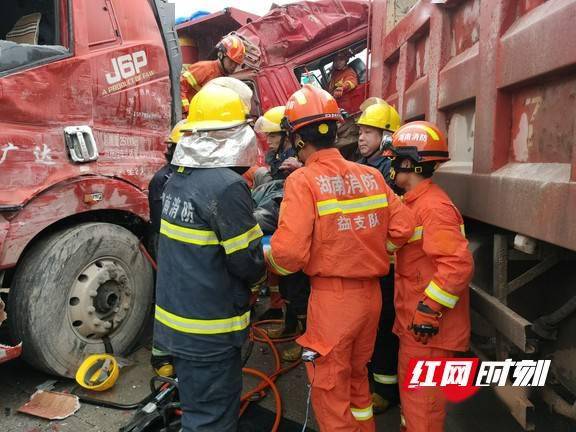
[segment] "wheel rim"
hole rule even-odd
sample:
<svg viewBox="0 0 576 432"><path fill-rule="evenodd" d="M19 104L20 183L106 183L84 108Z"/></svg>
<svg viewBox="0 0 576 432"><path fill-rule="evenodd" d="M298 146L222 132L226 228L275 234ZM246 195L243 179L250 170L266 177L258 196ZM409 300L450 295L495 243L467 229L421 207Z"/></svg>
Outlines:
<svg viewBox="0 0 576 432"><path fill-rule="evenodd" d="M87 340L97 340L107 336L111 336L120 329L130 314L134 303L134 284L126 265L119 259L112 257L105 257L94 261L88 265L78 274L71 288L68 300L68 317L73 331L80 337Z"/></svg>

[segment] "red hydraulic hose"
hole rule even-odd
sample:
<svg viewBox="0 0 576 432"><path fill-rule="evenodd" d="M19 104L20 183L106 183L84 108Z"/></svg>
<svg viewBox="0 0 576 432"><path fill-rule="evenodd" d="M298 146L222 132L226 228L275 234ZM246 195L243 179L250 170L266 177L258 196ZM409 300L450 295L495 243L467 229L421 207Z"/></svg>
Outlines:
<svg viewBox="0 0 576 432"><path fill-rule="evenodd" d="M244 368L241 370L245 373L255 376L263 380L272 391L274 395L275 401L276 416L274 423L272 427L271 432L277 432L282 416L282 402L280 394L275 384L271 378L262 372L254 369L248 368Z"/></svg>
<svg viewBox="0 0 576 432"><path fill-rule="evenodd" d="M156 261L154 260L142 242L140 242L139 245L139 247L142 253L146 259L151 265L156 272L158 270Z"/></svg>
<svg viewBox="0 0 576 432"><path fill-rule="evenodd" d="M275 365L275 371L270 375L264 375L267 379L262 378L262 382L254 388L243 395L241 399L242 403L240 413L241 416L245 411L251 401L250 398L257 394L263 395L264 390L269 387L274 394L276 406L276 417L272 432L275 432L281 419L282 402L280 394L274 382L280 376L297 367L301 362L301 360L293 363L289 366L285 368L281 368L281 363L280 356L275 344L281 341L276 339L272 340L264 330L259 328L260 325L272 323L277 323L282 322L279 320L268 320L257 322L252 324L252 332L251 336L254 341L265 343L269 345L274 357ZM251 371L260 372L249 368L244 368L243 371L249 374L256 375ZM295 336L290 338L283 338L287 341L295 340ZM256 332L259 336L254 335Z"/></svg>

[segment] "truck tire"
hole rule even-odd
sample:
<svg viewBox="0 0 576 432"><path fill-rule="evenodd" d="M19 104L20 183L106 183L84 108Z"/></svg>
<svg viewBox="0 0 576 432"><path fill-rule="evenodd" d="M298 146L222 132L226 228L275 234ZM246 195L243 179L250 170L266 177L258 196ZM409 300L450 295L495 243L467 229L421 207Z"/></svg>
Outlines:
<svg viewBox="0 0 576 432"><path fill-rule="evenodd" d="M14 338L23 342L23 357L31 365L48 373L72 378L80 364L89 354L105 352L104 337L108 338L114 354L122 355L132 348L141 335L150 314L153 296L153 270L139 249L139 241L131 232L122 227L106 223L84 223L52 234L31 247L18 264L9 296L8 307L11 332Z"/></svg>

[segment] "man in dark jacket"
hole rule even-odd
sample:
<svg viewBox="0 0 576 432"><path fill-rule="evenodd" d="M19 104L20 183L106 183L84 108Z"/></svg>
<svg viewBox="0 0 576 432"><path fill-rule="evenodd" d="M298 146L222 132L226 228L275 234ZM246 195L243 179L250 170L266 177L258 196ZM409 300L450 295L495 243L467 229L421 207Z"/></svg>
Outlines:
<svg viewBox="0 0 576 432"><path fill-rule="evenodd" d="M375 414L381 413L398 404L399 400L397 369L399 344L397 336L392 333L392 327L395 319L394 298L394 265L391 264L389 274L380 280L382 299L382 308L376 341L370 365L373 383L373 409ZM400 118L396 110L384 101L377 98L370 98L361 105L363 111L357 122L360 134L357 148L362 156L358 163L376 168L383 176L389 186L397 193L396 186L390 177L391 165L390 159L381 155L387 139L391 139L392 134L400 127Z"/></svg>
<svg viewBox="0 0 576 432"><path fill-rule="evenodd" d="M258 152L254 132L246 123L244 106L237 93L225 87L206 86L192 99L189 109L188 123L182 128L185 134L178 144L172 162L176 170L165 187L160 232L155 318L155 336L158 347L172 354L179 382L179 393L183 413L182 424L184 432L201 432L208 431L237 432L242 383L240 350L248 334L250 319L250 287L261 281L265 271L261 243L262 232L253 215L253 200L241 173L256 162Z"/></svg>

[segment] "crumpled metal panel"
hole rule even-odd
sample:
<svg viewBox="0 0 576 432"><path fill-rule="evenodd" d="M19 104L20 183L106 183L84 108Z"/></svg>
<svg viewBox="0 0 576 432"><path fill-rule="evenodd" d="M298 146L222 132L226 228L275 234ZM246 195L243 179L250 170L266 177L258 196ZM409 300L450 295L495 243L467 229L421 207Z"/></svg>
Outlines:
<svg viewBox="0 0 576 432"><path fill-rule="evenodd" d="M304 1L279 7L257 20L240 28L237 32L259 47L262 53L260 67L284 63L288 59L304 51L313 49L317 39L322 45L332 37L336 40L339 36L346 35L360 27L368 25L369 5L368 1L352 0L322 0L318 1Z"/></svg>

